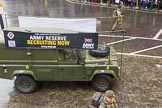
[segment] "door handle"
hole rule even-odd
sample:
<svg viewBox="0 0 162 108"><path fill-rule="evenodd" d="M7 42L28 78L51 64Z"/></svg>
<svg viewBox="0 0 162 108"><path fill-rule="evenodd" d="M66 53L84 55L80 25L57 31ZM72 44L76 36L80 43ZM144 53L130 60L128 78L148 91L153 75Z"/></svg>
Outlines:
<svg viewBox="0 0 162 108"><path fill-rule="evenodd" d="M27 56L31 56L32 53L31 52L27 52Z"/></svg>

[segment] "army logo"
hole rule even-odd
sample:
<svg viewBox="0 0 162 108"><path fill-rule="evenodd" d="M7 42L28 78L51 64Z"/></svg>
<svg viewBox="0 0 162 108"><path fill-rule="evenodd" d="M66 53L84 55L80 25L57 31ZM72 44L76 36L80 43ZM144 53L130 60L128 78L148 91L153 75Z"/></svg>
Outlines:
<svg viewBox="0 0 162 108"><path fill-rule="evenodd" d="M93 40L88 38L84 38L84 43L82 47L83 49L87 48L85 49L94 49L94 45Z"/></svg>

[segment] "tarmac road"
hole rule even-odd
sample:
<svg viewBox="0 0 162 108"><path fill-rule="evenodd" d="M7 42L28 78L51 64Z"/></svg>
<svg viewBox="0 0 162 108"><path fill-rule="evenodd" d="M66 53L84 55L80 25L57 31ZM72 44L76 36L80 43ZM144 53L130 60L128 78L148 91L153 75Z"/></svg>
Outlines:
<svg viewBox="0 0 162 108"><path fill-rule="evenodd" d="M98 32L111 30L111 28L113 24L113 18L111 18L112 13L114 9L115 8L111 8L96 6L71 3L70 3L65 0L11 0L0 0L4 7L4 10L6 13L8 27L13 27L18 26L18 16L28 16L45 17L49 17L53 18L57 17L93 17L97 18L100 22L97 26L97 30ZM162 14L160 13L156 13L158 14L148 12L136 11L129 10L125 9L124 12L124 28L127 32L126 35L128 36L132 36L129 38L136 37L141 37L143 38L133 39L130 41L126 41L125 46L125 50L124 48L125 53L134 53L140 50L147 49L151 47L153 47L161 45L161 40L155 40L157 39L161 39L162 35L160 35L155 39L153 39L158 32L162 29ZM118 95L122 95L123 97L120 97L122 105L121 106L125 105L129 107L128 103L124 103L125 101L129 102L129 99L130 99L133 104L139 105L141 105L137 103L133 103L133 101L134 100L124 96L127 96L139 99L139 98L128 93L128 95L124 94L126 90L130 92L127 88L122 89L122 84L128 84L124 80L121 82L121 86L117 86L116 91L118 88L124 91L119 93ZM162 51L161 47L158 47L154 50L146 50L145 52L141 52L139 53L150 55L150 54L156 56L161 56L161 51ZM124 74L124 78L130 77L129 73L133 70L133 66L127 67L125 67L129 69L129 72ZM141 83L140 89L138 89L138 90L142 89L143 85L141 82L144 80L140 79L142 81L140 82L138 79L133 80L129 79L128 78L128 82L132 81L136 83ZM120 48L121 43L113 45L119 53L120 51L121 46ZM158 75L159 74L158 80L162 81L160 79L161 74L159 73L162 71L157 71L154 66L154 73L159 72ZM99 41L101 44L105 39L106 41L105 37L101 37ZM159 102L156 108L159 108L161 100L159 98L158 95L154 95L157 96L159 100L158 102ZM146 72L150 70L144 69L142 70L142 66L140 66L141 71L148 73ZM135 70L134 76L135 74L137 78L138 77L137 73L139 72ZM122 39L113 38L113 41L121 40ZM4 89L0 91L1 94L5 94ZM24 97L23 96L19 94L14 95L20 98L21 100L20 96ZM125 65L129 65L130 61L129 63L126 59ZM24 96L25 102L27 102L27 96ZM113 34L105 33L105 35L107 35L111 36ZM4 84L2 80L0 80L0 85ZM145 93L138 91L137 91L139 96L141 92L142 93L145 94ZM8 88L11 90L13 86L6 87ZM136 62L131 62L132 64L137 65ZM91 96L93 91L90 88ZM148 65L152 60L148 61L147 62ZM160 63L160 61L155 61L155 63ZM157 78L156 80L151 79L156 83ZM83 86L82 90L83 92L85 90ZM131 90L133 90L133 88L127 87ZM147 64L143 63L143 67ZM80 93L80 89L77 89L79 93ZM12 103L16 100L12 99ZM147 100L145 100L145 104L147 104ZM160 91L158 87L158 91L154 91L156 92ZM149 42L147 39L144 38L149 38ZM87 100L91 99L90 98L89 96ZM138 60L142 62L140 58ZM153 69L151 68L147 68L151 70ZM145 74L150 77L149 74ZM152 76L155 76L155 74L152 74ZM45 92L44 88L42 92ZM153 106L156 104L153 102ZM128 99L128 100L123 100L125 99L123 98ZM79 102L80 99L77 98ZM147 82L149 83L149 79ZM147 87L147 85L143 86ZM134 61L134 58L130 58L133 59ZM52 89L55 88L54 86ZM139 103L139 100L135 100L138 101ZM152 92L151 95L153 95ZM8 96L7 93L6 96ZM37 94L34 95L37 96ZM155 101L150 99L152 101ZM147 98L146 96L145 99Z"/></svg>
<svg viewBox="0 0 162 108"><path fill-rule="evenodd" d="M11 27L18 26L18 16L24 16L53 17L93 17L98 18L98 20L102 23L98 25L97 29L99 32L102 31L106 31L111 30L111 28L113 24L113 20L114 19L110 18L114 9L115 8L110 8L97 6L87 5L80 4L70 3L65 0L36 0L38 1L31 0L25 1L27 0L19 0L13 1L5 0L1 0L4 6L4 10L7 14L7 18L8 26ZM161 18L162 20L162 13L150 13L150 11L136 11L124 9L124 28L127 31L128 35L140 36L145 37L151 37L155 35L162 27L161 28L162 23Z"/></svg>

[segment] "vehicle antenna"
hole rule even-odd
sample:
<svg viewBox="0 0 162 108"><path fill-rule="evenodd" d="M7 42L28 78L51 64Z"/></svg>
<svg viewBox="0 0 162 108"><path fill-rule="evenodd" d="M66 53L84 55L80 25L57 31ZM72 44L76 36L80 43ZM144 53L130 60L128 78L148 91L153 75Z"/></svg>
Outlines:
<svg viewBox="0 0 162 108"><path fill-rule="evenodd" d="M124 38L126 31L124 29L122 32L122 39L123 41L121 47L121 63L120 70L122 70L123 62L123 55L122 55L124 50L124 46L123 48L124 44L124 42L125 36Z"/></svg>

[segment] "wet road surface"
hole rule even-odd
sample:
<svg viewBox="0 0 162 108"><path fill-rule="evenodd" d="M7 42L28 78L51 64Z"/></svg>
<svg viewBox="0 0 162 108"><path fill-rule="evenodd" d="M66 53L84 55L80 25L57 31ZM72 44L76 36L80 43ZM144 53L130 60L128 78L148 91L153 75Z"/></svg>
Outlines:
<svg viewBox="0 0 162 108"><path fill-rule="evenodd" d="M98 20L102 22L97 27L98 32L111 30L114 20L113 18L110 18L114 9L115 8L111 8L96 6L87 5L72 3L70 3L64 0L36 0L38 1L31 0L25 1L27 0L16 0L12 1L8 0L1 0L4 5L4 10L7 14L7 18L8 26L11 27L18 26L18 16L29 16L48 17L52 17L50 18L57 17L93 17L98 18ZM145 37L153 37L162 27L161 28L162 23L161 18L162 20L162 13L159 14L135 11L124 9L124 29L126 29L128 35L140 36Z"/></svg>
<svg viewBox="0 0 162 108"><path fill-rule="evenodd" d="M111 18L112 13L115 8L111 8L96 6L87 5L74 3L70 3L64 0L8 0L1 0L2 3L4 7L4 11L8 14L6 15L7 19L8 27L13 27L18 26L18 16L25 16L48 17L52 18L71 17L77 17L81 18L88 17L93 17L97 18L100 22L97 26L97 31L99 32L112 30L111 29L114 20L115 19ZM124 9L124 29L128 32L124 35L131 37L124 37L124 39L129 39L133 37L137 37L131 40L127 41L124 42L124 53L128 53L128 54L145 49L161 45L161 40L156 40L162 38L161 34L157 39L153 39L153 38L160 29L162 29L162 15L160 12L159 14L151 13L136 11L128 10ZM120 103L120 107L125 105L129 108L130 107L134 104L138 107L139 104L130 99L130 97L136 98L135 97L135 96L129 94L131 91L124 87L125 89L122 88L123 84L128 85L132 83L127 84L127 83L123 81L118 83L121 85L117 86L116 91L120 89L126 92L122 92L117 91L120 93L117 95L122 95L124 96L119 98L122 100ZM118 38L113 38L113 36L117 34L106 33L102 33L99 35L106 35L106 37L100 37L99 39L99 43L105 42L109 42L119 41L123 39L122 37ZM147 75L147 71L152 70L154 74L153 73L153 78L157 78L156 74L160 75L161 77L161 74L156 72L161 72L161 70L157 70L153 65L152 60L149 61L145 60L146 62L152 66L147 69L142 70L142 67L140 65L139 67L141 70L138 70L146 72L145 74L151 78L150 74L148 74ZM139 53L138 54L146 55L161 56L162 47L158 47L156 48L151 50L147 50ZM125 68L127 68L128 72L128 73L124 73L123 76L129 77L130 72L133 71L134 66L132 66L126 67L130 62L129 63L127 59L125 59ZM120 42L118 43L113 45L118 52L121 52L121 44ZM16 97L19 97L18 102L24 96L25 102L29 101L27 100L28 96L20 95L19 94L15 94ZM135 80L127 79L129 83L130 82L140 83L140 81L138 80L144 81L144 79ZM154 100L149 99L152 101L152 107L160 108L160 102L156 107ZM135 59L131 57L130 58L137 62L140 61L146 66L146 63L143 63L143 62L139 57L138 61ZM139 90L142 89L143 85L141 85L138 89L137 93L139 96L141 92ZM149 84L154 84L154 83L159 84L155 80L150 80L146 81L149 83L149 81L153 81L154 82ZM132 74L134 74L137 78L138 76L138 71L134 71L136 72ZM128 91L129 97L124 97ZM148 92L147 85L143 86L146 87L146 91L143 92ZM155 87L158 91L154 91L158 93L160 89ZM161 63L158 59L155 63ZM131 62L132 64L137 65L136 62ZM90 95L95 91L91 90L90 89L91 94ZM79 93L80 93L80 89L77 89ZM129 100L125 100L122 98L125 98ZM31 108L33 103L31 101ZM143 74L142 73L142 78L144 78ZM47 90L43 90L44 93ZM81 101L83 98L85 97L81 97ZM127 87L131 90L132 88ZM83 86L83 91L85 90ZM143 38L138 38L138 37L142 37ZM158 99L160 100L158 96L157 94ZM147 103L147 100L144 101ZM161 81L160 78L158 80ZM37 96L37 94L33 95ZM36 99L36 103L38 102ZM142 92L144 95L145 93ZM146 98L148 97L143 96ZM90 98L87 99L88 101ZM152 92L151 95L153 95ZM14 98L13 101L15 101ZM86 99L83 102L86 101ZM148 38L150 39L145 39ZM84 94L87 95L89 94ZM78 101L80 100L79 98Z"/></svg>

